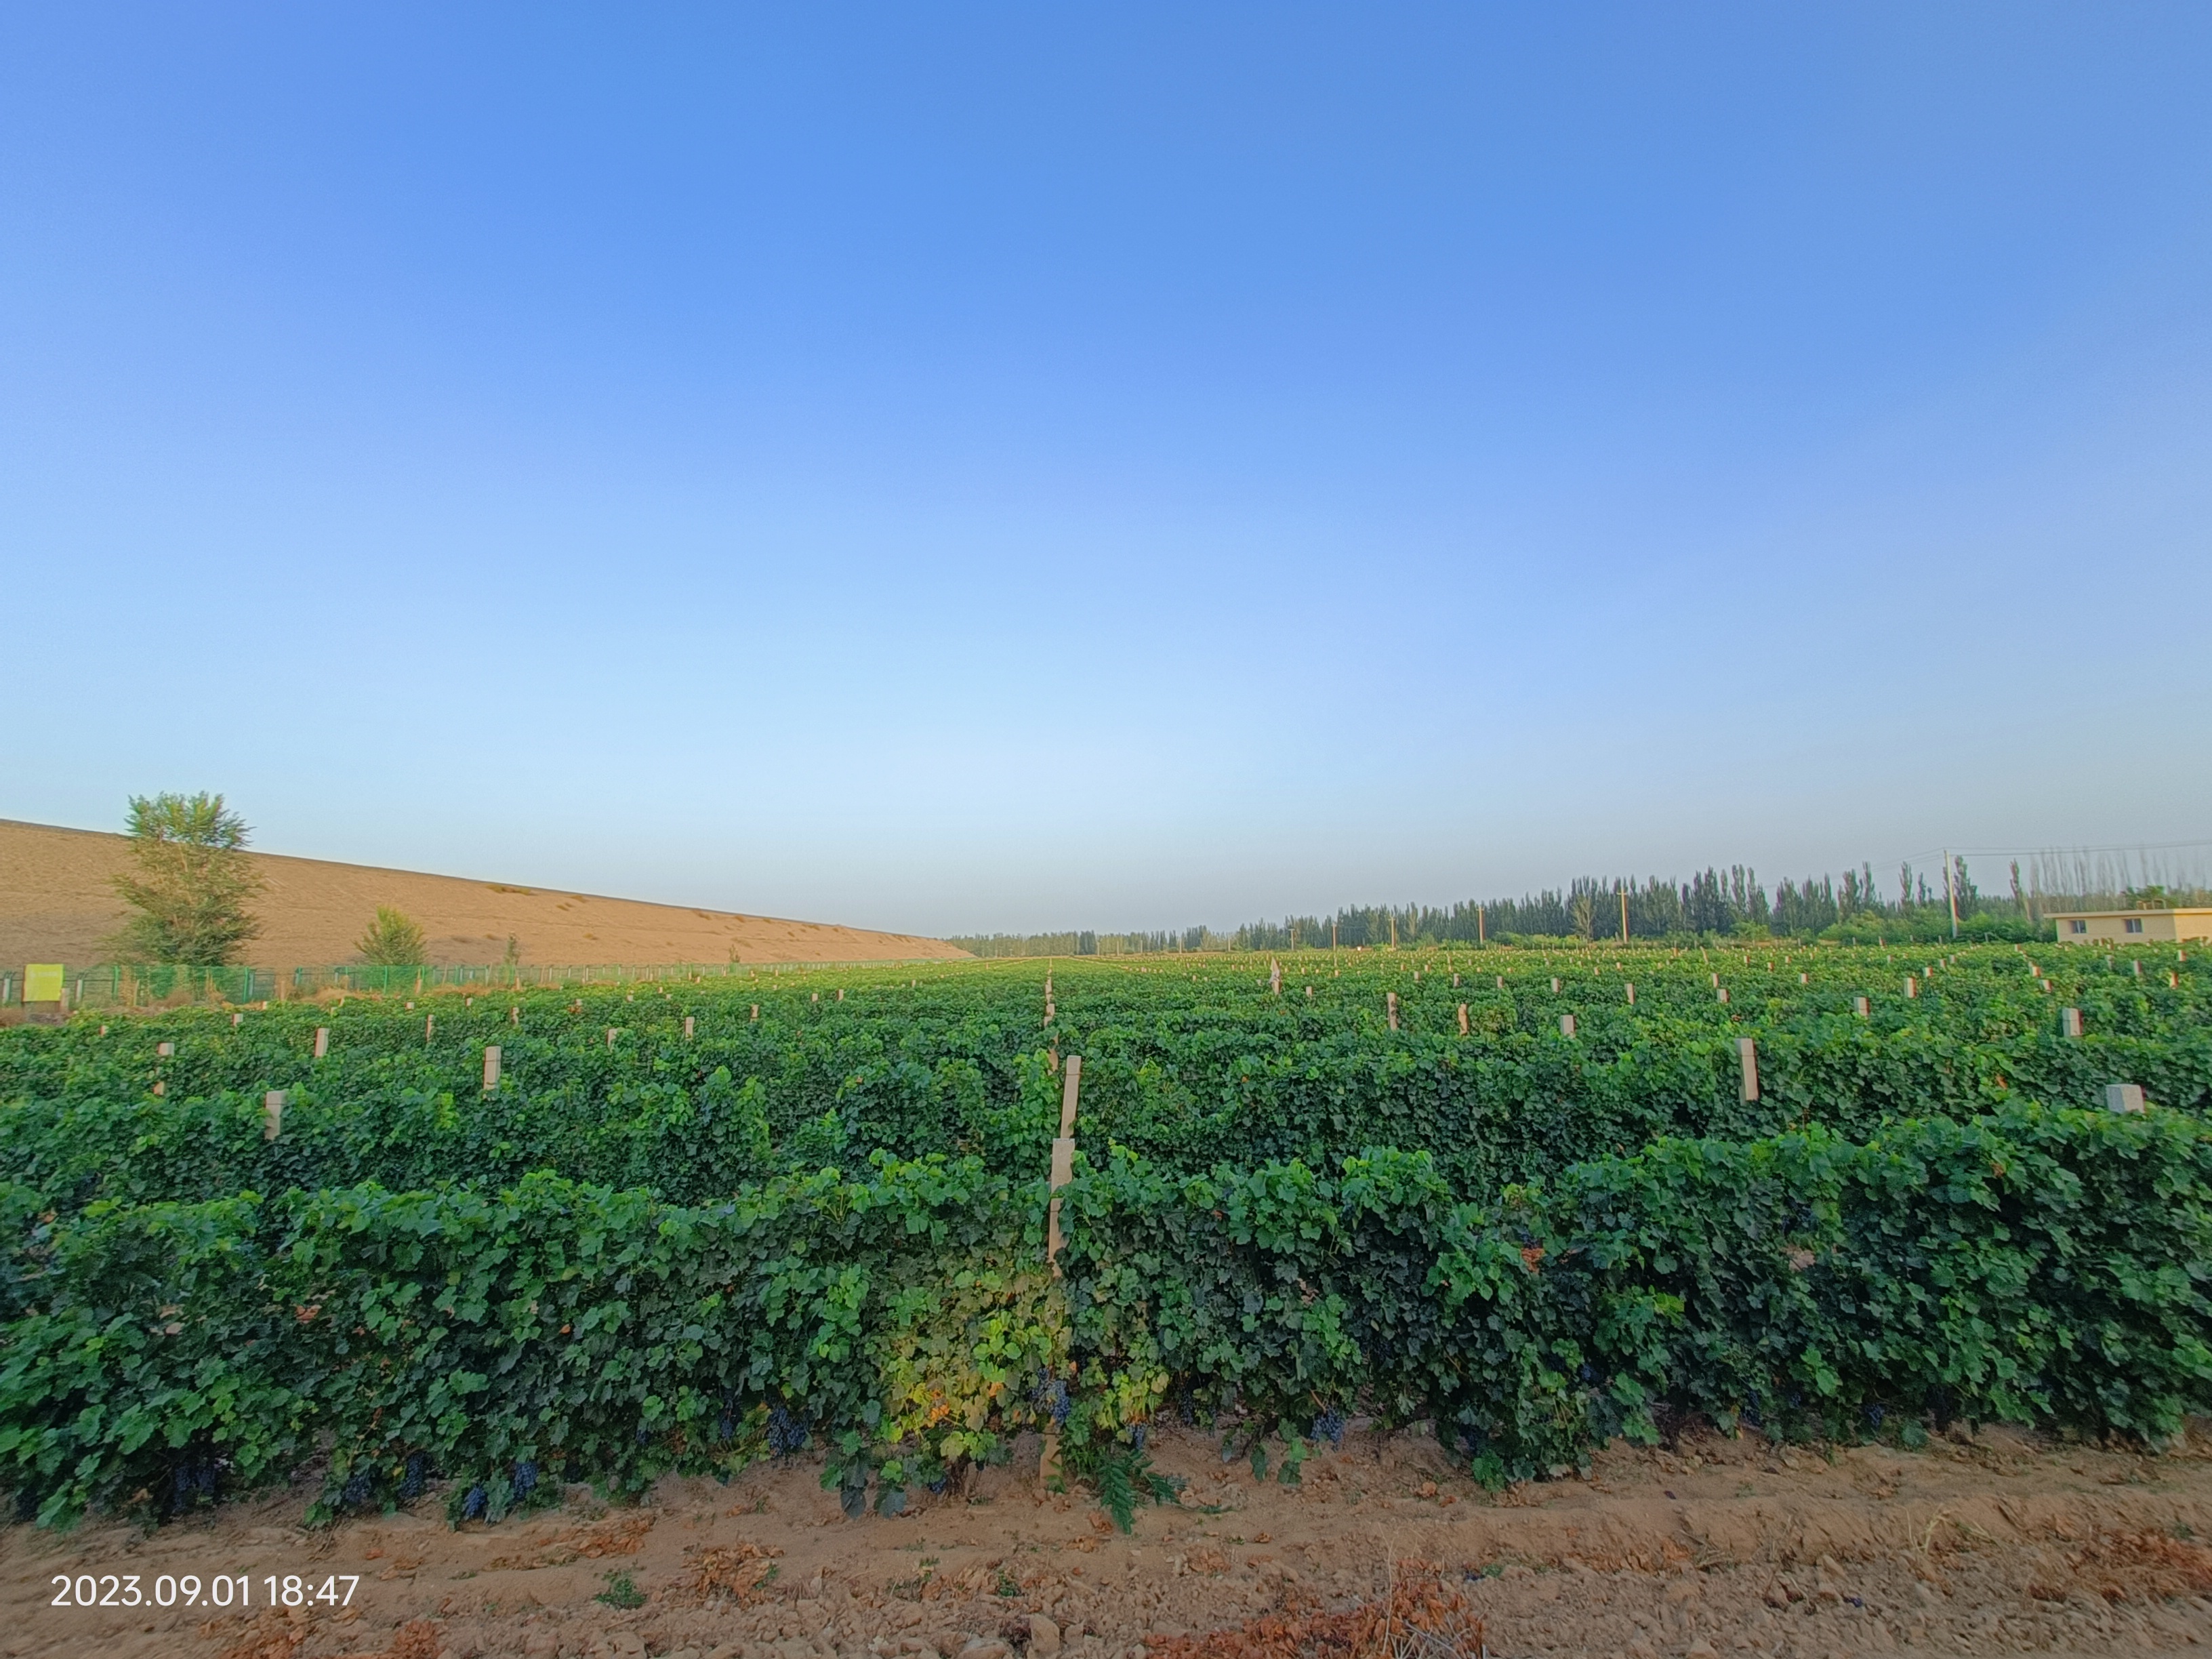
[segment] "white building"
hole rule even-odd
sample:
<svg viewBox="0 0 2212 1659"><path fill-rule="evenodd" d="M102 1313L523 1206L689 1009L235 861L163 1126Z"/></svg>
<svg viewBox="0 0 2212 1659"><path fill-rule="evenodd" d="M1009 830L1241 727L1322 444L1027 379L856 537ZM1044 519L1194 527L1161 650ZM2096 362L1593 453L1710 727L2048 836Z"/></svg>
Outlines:
<svg viewBox="0 0 2212 1659"><path fill-rule="evenodd" d="M2212 939L2212 908L2147 908L2075 913L2048 913L2045 919L2055 922L2059 943L2119 944L2168 943Z"/></svg>

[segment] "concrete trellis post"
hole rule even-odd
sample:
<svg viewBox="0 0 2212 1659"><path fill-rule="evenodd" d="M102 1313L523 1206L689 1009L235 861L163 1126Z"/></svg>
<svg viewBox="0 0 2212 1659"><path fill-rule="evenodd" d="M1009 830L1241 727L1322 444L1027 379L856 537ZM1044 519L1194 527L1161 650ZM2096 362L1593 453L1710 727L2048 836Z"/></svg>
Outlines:
<svg viewBox="0 0 2212 1659"><path fill-rule="evenodd" d="M1727 988L1722 987L1717 990L1717 1002L1725 1005L1729 1001L1729 993Z"/></svg>
<svg viewBox="0 0 2212 1659"><path fill-rule="evenodd" d="M1759 1085L1754 1039L1744 1037L1737 1040L1741 1069L1741 1100L1745 1103L1756 1102L1759 1097Z"/></svg>
<svg viewBox="0 0 2212 1659"><path fill-rule="evenodd" d="M684 1035L688 1041L696 1036L696 1017L686 1015L684 1024Z"/></svg>
<svg viewBox="0 0 2212 1659"><path fill-rule="evenodd" d="M1271 995L1279 996L1281 987L1281 971L1279 961L1271 959L1269 981Z"/></svg>
<svg viewBox="0 0 2212 1659"><path fill-rule="evenodd" d="M1470 1035L1470 1026L1468 1004L1461 1003L1457 1009L1457 1019L1460 1034L1463 1036Z"/></svg>
<svg viewBox="0 0 2212 1659"><path fill-rule="evenodd" d="M1913 975L1905 975L1904 981L1904 994L1909 999L1917 998L1918 992L1918 985Z"/></svg>
<svg viewBox="0 0 2212 1659"><path fill-rule="evenodd" d="M618 1028L609 1027L605 1031L605 1038L606 1045L611 1050L613 1047L617 1035Z"/></svg>
<svg viewBox="0 0 2212 1659"><path fill-rule="evenodd" d="M425 1039L427 1044L432 1038L434 1030L434 1015L428 1015L425 1020Z"/></svg>
<svg viewBox="0 0 2212 1659"><path fill-rule="evenodd" d="M1057 1192L1073 1180L1073 1130L1078 1109L1081 1056L1070 1054L1066 1060L1059 1135L1053 1143L1049 1181L1052 1192L1048 1215L1048 1256L1054 1279L1062 1276L1057 1257L1065 1242L1060 1228L1060 1200ZM1039 1480L1047 1480L1060 1473L1060 1437L1056 1425L1047 1425L1043 1430Z"/></svg>
<svg viewBox="0 0 2212 1659"><path fill-rule="evenodd" d="M1066 1057L1059 1134L1052 1146L1049 1186L1055 1194L1049 1203L1048 1224L1048 1254L1055 1278L1060 1275L1056 1259L1064 1241L1059 1226L1060 1202L1056 1191L1072 1180L1072 1161L1074 1147L1073 1131L1079 1106L1081 1056L1072 1054Z"/></svg>
<svg viewBox="0 0 2212 1659"><path fill-rule="evenodd" d="M1857 1018L1865 1018L1869 1017L1870 1009L1869 998L1862 995L1854 997L1854 1012Z"/></svg>
<svg viewBox="0 0 2212 1659"><path fill-rule="evenodd" d="M1635 988L1632 982L1627 982L1626 987L1626 1002L1632 1006L1635 1001Z"/></svg>
<svg viewBox="0 0 2212 1659"><path fill-rule="evenodd" d="M2134 1084L2115 1083L2107 1085L2106 1091L2106 1105L2113 1112L2138 1114L2148 1110L2141 1086Z"/></svg>
<svg viewBox="0 0 2212 1659"><path fill-rule="evenodd" d="M280 1090L265 1091L264 1100L264 1141L276 1141L281 1134L283 1117L286 1103L286 1091Z"/></svg>
<svg viewBox="0 0 2212 1659"><path fill-rule="evenodd" d="M1399 1000L1395 992L1387 992L1386 996L1386 1006L1389 1027L1393 1032L1400 1029L1399 1011Z"/></svg>
<svg viewBox="0 0 2212 1659"><path fill-rule="evenodd" d="M1576 1018L1572 1013L1565 1013L1559 1016L1559 1022L1561 1036L1571 1039L1576 1036Z"/></svg>
<svg viewBox="0 0 2212 1659"><path fill-rule="evenodd" d="M314 1034L313 1057L319 1061L327 1056L330 1032L326 1026L317 1026Z"/></svg>
<svg viewBox="0 0 2212 1659"><path fill-rule="evenodd" d="M501 1077L501 1050L500 1045L487 1045L483 1050L482 1089L486 1092L493 1091L498 1087Z"/></svg>
<svg viewBox="0 0 2212 1659"><path fill-rule="evenodd" d="M2061 1032L2063 1036L2070 1038L2080 1038L2083 1033L2083 1026L2081 1011L2078 1007L2068 1006L2061 1009Z"/></svg>

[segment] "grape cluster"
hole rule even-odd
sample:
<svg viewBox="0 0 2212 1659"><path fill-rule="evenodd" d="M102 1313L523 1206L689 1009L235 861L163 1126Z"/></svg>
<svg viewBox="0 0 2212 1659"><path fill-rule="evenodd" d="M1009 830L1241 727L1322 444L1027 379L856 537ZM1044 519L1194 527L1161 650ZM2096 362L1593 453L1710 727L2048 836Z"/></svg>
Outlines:
<svg viewBox="0 0 2212 1659"><path fill-rule="evenodd" d="M538 1481L539 1473L538 1466L534 1461L524 1460L515 1463L512 1477L512 1485L514 1499L518 1502L526 1499L534 1490Z"/></svg>
<svg viewBox="0 0 2212 1659"><path fill-rule="evenodd" d="M1065 1380L1049 1377L1035 1391L1034 1402L1039 1411L1048 1414L1054 1426L1064 1425L1071 1407L1071 1401Z"/></svg>
<svg viewBox="0 0 2212 1659"><path fill-rule="evenodd" d="M1332 1406L1326 1408L1313 1420L1310 1437L1316 1442L1326 1441L1333 1447L1341 1447L1346 1420L1340 1408Z"/></svg>
<svg viewBox="0 0 2212 1659"><path fill-rule="evenodd" d="M403 1500L411 1501L420 1497L427 1482L429 1467L427 1455L416 1450L407 1456L398 1491Z"/></svg>
<svg viewBox="0 0 2212 1659"><path fill-rule="evenodd" d="M204 1451L188 1456L174 1468L173 1480L173 1512L184 1510L202 1498L212 1502L217 1494L217 1471L215 1460Z"/></svg>
<svg viewBox="0 0 2212 1659"><path fill-rule="evenodd" d="M780 1404L771 1408L769 1416L767 1435L769 1448L774 1455L785 1456L795 1453L807 1444L810 1437L811 1421L804 1417L795 1417Z"/></svg>

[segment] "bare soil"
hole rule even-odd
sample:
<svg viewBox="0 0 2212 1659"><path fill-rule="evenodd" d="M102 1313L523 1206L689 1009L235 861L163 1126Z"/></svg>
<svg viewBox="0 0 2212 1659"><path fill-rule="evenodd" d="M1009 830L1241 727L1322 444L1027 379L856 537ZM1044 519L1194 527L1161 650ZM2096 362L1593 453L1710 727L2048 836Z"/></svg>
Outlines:
<svg viewBox="0 0 2212 1659"><path fill-rule="evenodd" d="M1289 1487L1220 1461L1214 1439L1188 1430L1155 1437L1157 1465L1188 1480L1180 1504L1141 1510L1133 1535L1116 1534L1087 1498L1049 1492L1017 1460L897 1518L845 1519L809 1458L756 1468L732 1482L668 1480L637 1507L607 1507L579 1486L559 1509L450 1530L438 1501L313 1532L300 1527L303 1493L233 1505L154 1532L106 1523L58 1537L18 1525L0 1534L0 1654L269 1659L677 1656L680 1659L1224 1659L1378 1650L1315 1644L1321 1626L1425 1574L1473 1618L1455 1650L1468 1656L1948 1653L2127 1653L2212 1646L2212 1424L2163 1454L2059 1444L1994 1429L1936 1441L1924 1449L1783 1448L1759 1437L1686 1434L1672 1450L1606 1449L1589 1474L1485 1494L1421 1434L1352 1434ZM55 1607L55 1575L137 1575L143 1598L161 1575L247 1575L253 1608ZM298 1575L307 1594L340 1573L362 1576L349 1606L264 1610L266 1577Z"/></svg>
<svg viewBox="0 0 2212 1659"><path fill-rule="evenodd" d="M264 929L245 951L245 960L265 967L319 966L349 962L379 904L397 907L423 928L431 963L441 966L491 964L503 960L511 934L526 963L628 965L729 962L824 962L964 957L966 953L939 940L836 926L647 902L504 882L482 881L256 853L247 854L266 884L252 908ZM126 836L0 820L0 964L57 961L72 969L112 960L101 943L125 914L109 882L131 867Z"/></svg>

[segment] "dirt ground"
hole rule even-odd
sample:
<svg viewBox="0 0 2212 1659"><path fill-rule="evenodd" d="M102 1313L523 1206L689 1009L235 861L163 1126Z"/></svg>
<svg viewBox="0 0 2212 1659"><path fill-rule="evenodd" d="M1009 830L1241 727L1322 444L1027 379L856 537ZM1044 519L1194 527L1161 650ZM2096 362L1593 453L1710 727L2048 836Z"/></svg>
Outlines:
<svg viewBox="0 0 2212 1659"><path fill-rule="evenodd" d="M1353 1607L1422 1571L1437 1574L1482 1621L1476 1654L1680 1655L2164 1651L2212 1644L2212 1423L2161 1455L2070 1446L1989 1429L1906 1452L1878 1447L1818 1450L1696 1434L1668 1451L1608 1449L1590 1475L1484 1494L1422 1436L1348 1433L1342 1449L1308 1462L1299 1486L1260 1481L1199 1431L1161 1432L1152 1444L1158 1468L1188 1480L1180 1504L1143 1510L1133 1536L1116 1534L1088 1498L1048 1492L1017 1462L898 1517L846 1521L809 1458L752 1469L732 1483L668 1480L636 1508L609 1508L577 1486L561 1508L451 1531L437 1502L313 1533L299 1526L304 1494L234 1505L155 1532L104 1524L58 1537L18 1525L0 1534L0 1654L268 1659L520 1656L526 1659L1143 1659L1254 1654L1254 1620ZM202 1607L56 1607L57 1575L120 1598L132 1574L143 1604L163 1575L202 1580ZM221 1611L204 1605L216 1575L246 1576L252 1605ZM289 1613L265 1607L269 1577L297 1576L308 1604ZM338 1594L359 1574L348 1606L313 1601L326 1578Z"/></svg>
<svg viewBox="0 0 2212 1659"><path fill-rule="evenodd" d="M503 961L508 936L515 936L524 963L615 965L726 962L768 963L965 957L943 941L821 924L580 894L560 889L411 872L257 853L247 854L267 885L252 907L264 930L245 951L246 960L262 967L319 966L349 962L380 903L397 907L422 926L433 964L485 964ZM0 964L58 961L72 969L113 959L100 945L125 915L108 878L131 867L126 836L0 820Z"/></svg>

